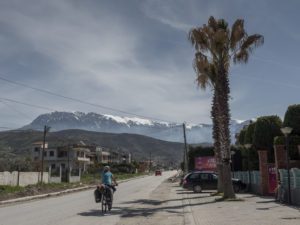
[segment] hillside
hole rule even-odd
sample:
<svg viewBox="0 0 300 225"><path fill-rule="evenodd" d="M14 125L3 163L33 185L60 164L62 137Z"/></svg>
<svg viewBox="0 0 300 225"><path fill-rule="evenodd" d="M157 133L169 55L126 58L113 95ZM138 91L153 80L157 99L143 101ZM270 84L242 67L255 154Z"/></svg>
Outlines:
<svg viewBox="0 0 300 225"><path fill-rule="evenodd" d="M62 130L64 131L50 132L47 136L47 142L49 143L49 147L54 147L71 143L78 143L79 141L83 141L87 144L94 144L112 149L116 151L120 150L131 153L134 159L139 160L144 159L148 159L151 151L153 159L166 162L174 162L178 163L182 158L183 148L183 144L179 143L163 141L141 135L131 134L119 134L105 133L81 130ZM20 130L12 131L0 132L0 157L19 155L25 156L30 154L30 147L33 142L41 141L44 134L40 131L26 130L28 131Z"/></svg>

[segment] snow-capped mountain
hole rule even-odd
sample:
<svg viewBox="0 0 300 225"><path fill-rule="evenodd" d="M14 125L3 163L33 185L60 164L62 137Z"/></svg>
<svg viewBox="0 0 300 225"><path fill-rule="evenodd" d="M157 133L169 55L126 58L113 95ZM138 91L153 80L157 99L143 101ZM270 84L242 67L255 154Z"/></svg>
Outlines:
<svg viewBox="0 0 300 225"><path fill-rule="evenodd" d="M177 142L183 142L183 131L182 124L169 123L165 122L161 122L145 119L134 117L124 117L109 115L104 115L93 113L87 113L77 112L73 113L69 112L53 112L51 113L39 115L32 123L23 127L23 129L43 130L44 125L50 126L52 131L57 131L69 129L80 129L92 131L112 133L130 133L139 134L152 137L158 139ZM198 124L194 125L188 124L186 126L187 143L195 143L212 142L212 125L206 124ZM249 121L241 121L231 120L231 134L233 142L235 134L241 130L243 126L249 123Z"/></svg>

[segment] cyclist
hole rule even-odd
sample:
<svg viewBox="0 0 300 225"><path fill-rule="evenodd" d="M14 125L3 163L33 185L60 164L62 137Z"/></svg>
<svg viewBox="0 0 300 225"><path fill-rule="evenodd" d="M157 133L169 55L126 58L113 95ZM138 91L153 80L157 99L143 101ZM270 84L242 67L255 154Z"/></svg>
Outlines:
<svg viewBox="0 0 300 225"><path fill-rule="evenodd" d="M109 166L105 166L103 171L102 174L102 184L106 186L111 190L112 190L111 193L111 199L113 196L113 194L116 190L115 186L112 183L113 180L114 182L114 183L117 187L118 183L117 184L116 180L113 175L110 171L110 167Z"/></svg>

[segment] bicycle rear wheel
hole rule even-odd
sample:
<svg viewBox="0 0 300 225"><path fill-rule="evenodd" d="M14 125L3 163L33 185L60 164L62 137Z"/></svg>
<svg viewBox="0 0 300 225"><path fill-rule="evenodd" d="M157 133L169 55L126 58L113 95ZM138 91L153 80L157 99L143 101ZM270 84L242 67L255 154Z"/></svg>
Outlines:
<svg viewBox="0 0 300 225"><path fill-rule="evenodd" d="M111 211L112 207L112 200L108 201L108 205L107 203L108 207L108 211Z"/></svg>
<svg viewBox="0 0 300 225"><path fill-rule="evenodd" d="M102 209L102 213L103 213L107 212L108 206L107 201L105 196L103 194L101 204Z"/></svg>

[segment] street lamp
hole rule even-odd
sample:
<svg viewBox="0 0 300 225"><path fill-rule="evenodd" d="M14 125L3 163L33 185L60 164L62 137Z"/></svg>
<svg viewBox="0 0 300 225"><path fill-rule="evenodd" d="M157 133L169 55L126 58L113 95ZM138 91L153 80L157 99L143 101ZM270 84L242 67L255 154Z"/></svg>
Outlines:
<svg viewBox="0 0 300 225"><path fill-rule="evenodd" d="M249 192L251 188L251 181L250 166L250 150L252 146L252 144L248 143L243 146L247 149L247 163L248 175L249 179L248 190Z"/></svg>
<svg viewBox="0 0 300 225"><path fill-rule="evenodd" d="M288 138L289 134L291 133L293 129L290 127L283 127L285 128L281 128L281 130L285 137L286 147L286 157L287 161L286 166L288 178L288 203L291 204L291 194L290 183L290 179L289 162L289 148L288 143L289 145Z"/></svg>
<svg viewBox="0 0 300 225"><path fill-rule="evenodd" d="M232 174L233 179L234 177L234 159L235 151L230 151L231 159Z"/></svg>

